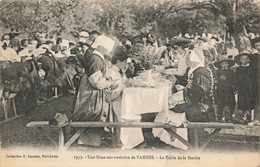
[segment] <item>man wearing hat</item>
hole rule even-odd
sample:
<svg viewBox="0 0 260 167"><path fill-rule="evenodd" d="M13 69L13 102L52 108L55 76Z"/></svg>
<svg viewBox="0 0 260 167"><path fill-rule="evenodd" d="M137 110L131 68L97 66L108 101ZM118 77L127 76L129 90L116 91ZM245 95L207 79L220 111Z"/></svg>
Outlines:
<svg viewBox="0 0 260 167"><path fill-rule="evenodd" d="M191 45L192 41L189 39L184 38L180 37L175 39L174 38L171 42L176 48L176 50L178 53L177 59L179 59L178 69L176 73L173 74L176 76L177 80L176 84L186 85L187 83L187 76L188 68L186 62L186 58L189 53L190 50L189 49Z"/></svg>
<svg viewBox="0 0 260 167"><path fill-rule="evenodd" d="M169 41L166 45L167 49L162 52L161 59L163 59L164 63L165 61L166 66L171 66L171 62L173 62L175 58L174 59L173 48L174 48L172 42L173 41Z"/></svg>
<svg viewBox="0 0 260 167"><path fill-rule="evenodd" d="M252 47L256 50L254 51L259 54L260 52L260 37L257 37L253 39L252 38L251 43Z"/></svg>
<svg viewBox="0 0 260 167"><path fill-rule="evenodd" d="M238 109L242 110L244 118L243 116L244 121L249 122L251 121L251 110L254 109L257 116L257 107L256 107L258 102L256 101L257 99L256 95L258 95L258 89L256 83L257 85L257 79L255 74L256 72L256 68L251 64L250 63L251 59L250 61L251 54L243 53L241 54L240 54L235 57L236 63L240 65L236 70L235 75L236 86L238 95Z"/></svg>
<svg viewBox="0 0 260 167"><path fill-rule="evenodd" d="M216 94L217 99L216 100L219 107L218 116L218 120L225 122L226 121L230 121L231 118L234 113L235 105L235 99L234 94L235 90L234 85L234 72L229 68L234 65L234 61L223 56L221 56L219 61L215 62L213 65L219 69L216 72L217 89Z"/></svg>

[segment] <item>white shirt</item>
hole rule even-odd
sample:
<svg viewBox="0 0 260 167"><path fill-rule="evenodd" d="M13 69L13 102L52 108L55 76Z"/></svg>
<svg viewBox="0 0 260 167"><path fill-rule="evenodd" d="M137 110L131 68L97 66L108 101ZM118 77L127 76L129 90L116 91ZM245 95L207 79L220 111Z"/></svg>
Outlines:
<svg viewBox="0 0 260 167"><path fill-rule="evenodd" d="M120 71L119 73L120 69L115 65L113 65L107 70L106 77L112 79L112 81L114 81L118 83L118 88L117 88L113 90L111 95L112 99L113 99L117 98L125 87L124 82L126 78L121 76Z"/></svg>
<svg viewBox="0 0 260 167"><path fill-rule="evenodd" d="M233 47L234 48L227 48L227 56L228 56L232 55L232 59L235 59L233 58L239 54L239 53L238 49Z"/></svg>
<svg viewBox="0 0 260 167"><path fill-rule="evenodd" d="M14 62L16 61L20 61L20 59L17 54L15 50L9 47L8 47L4 50L1 46L0 48L0 60L3 61L10 61Z"/></svg>
<svg viewBox="0 0 260 167"><path fill-rule="evenodd" d="M18 56L21 60L21 57L26 57L24 56L28 57L32 56L32 53L28 51L30 50L27 48L25 48L18 53Z"/></svg>
<svg viewBox="0 0 260 167"><path fill-rule="evenodd" d="M122 77L119 71L121 70L115 65L112 65L108 70L106 75L109 77L112 77L110 78L114 80L118 80L122 79Z"/></svg>
<svg viewBox="0 0 260 167"><path fill-rule="evenodd" d="M185 60L188 53L188 51L186 51L186 52L180 55L179 58L178 70L176 75L181 76L183 76L186 72L187 67L186 60Z"/></svg>

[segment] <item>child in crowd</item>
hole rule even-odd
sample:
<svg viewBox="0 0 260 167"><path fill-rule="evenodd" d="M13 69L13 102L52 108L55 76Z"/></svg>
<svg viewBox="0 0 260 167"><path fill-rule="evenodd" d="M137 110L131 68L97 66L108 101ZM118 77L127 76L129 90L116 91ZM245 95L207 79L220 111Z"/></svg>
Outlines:
<svg viewBox="0 0 260 167"><path fill-rule="evenodd" d="M218 114L218 120L225 122L230 120L234 112L235 106L235 102L234 91L235 93L234 84L234 72L229 68L234 65L234 61L221 56L219 61L214 63L215 67L219 68L218 69L216 73L217 87L216 94L217 100L216 98L219 107Z"/></svg>
<svg viewBox="0 0 260 167"><path fill-rule="evenodd" d="M243 119L247 122L249 122L251 119L251 110L253 109L253 105L252 90L253 92L252 87L253 81L253 77L252 77L254 74L252 66L249 63L250 60L249 57L251 55L243 53L245 54L240 54L235 57L236 63L240 65L236 70L235 75L235 82L236 88L238 95L238 109L243 111L243 115L244 115Z"/></svg>

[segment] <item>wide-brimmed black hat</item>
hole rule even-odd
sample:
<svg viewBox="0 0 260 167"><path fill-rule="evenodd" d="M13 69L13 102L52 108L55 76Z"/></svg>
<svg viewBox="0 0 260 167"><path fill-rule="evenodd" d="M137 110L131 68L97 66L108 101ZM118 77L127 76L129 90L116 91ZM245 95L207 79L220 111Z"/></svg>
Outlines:
<svg viewBox="0 0 260 167"><path fill-rule="evenodd" d="M255 48L255 43L256 43L260 42L260 37L255 37L257 38L252 39L251 42L252 47Z"/></svg>
<svg viewBox="0 0 260 167"><path fill-rule="evenodd" d="M218 59L220 60L214 63L215 68L216 66L219 70L221 68L220 64L225 61L227 62L229 67L233 66L235 64L234 60L230 59L226 58L228 57L222 56Z"/></svg>
<svg viewBox="0 0 260 167"><path fill-rule="evenodd" d="M247 53L242 53L236 56L235 56L234 60L236 61L234 62L240 65L241 63L241 61L240 60L242 56L248 56L250 60L250 58L251 54Z"/></svg>
<svg viewBox="0 0 260 167"><path fill-rule="evenodd" d="M169 41L169 44L172 45L177 45L177 46L185 43L188 44L188 43L192 43L192 40L190 39L186 39L188 38L179 37L181 38L175 38Z"/></svg>
<svg viewBox="0 0 260 167"><path fill-rule="evenodd" d="M49 126L54 127L62 127L67 126L70 122L65 114L57 113L56 113L55 117L49 121Z"/></svg>
<svg viewBox="0 0 260 167"><path fill-rule="evenodd" d="M198 40L200 40L204 42L210 42L211 40L209 38L205 37L199 37Z"/></svg>
<svg viewBox="0 0 260 167"><path fill-rule="evenodd" d="M128 54L126 48L123 46L116 46L115 50L114 48L114 52L112 58L113 59L119 59L123 60L128 58Z"/></svg>

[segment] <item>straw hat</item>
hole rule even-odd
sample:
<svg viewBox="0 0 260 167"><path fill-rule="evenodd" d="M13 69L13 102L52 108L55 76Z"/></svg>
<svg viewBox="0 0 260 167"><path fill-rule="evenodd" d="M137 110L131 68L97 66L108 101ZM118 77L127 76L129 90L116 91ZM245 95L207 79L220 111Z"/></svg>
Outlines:
<svg viewBox="0 0 260 167"><path fill-rule="evenodd" d="M193 41L190 39L186 39L188 38L179 37L181 38L175 38L169 41L169 44L172 45L179 45L185 43L190 43Z"/></svg>
<svg viewBox="0 0 260 167"><path fill-rule="evenodd" d="M255 44L260 42L260 37L257 37L253 39L252 38L251 43L252 47L255 48Z"/></svg>
<svg viewBox="0 0 260 167"><path fill-rule="evenodd" d="M227 62L229 67L233 66L235 64L234 60L228 59L227 57L223 56L221 56L219 60L220 61L215 62L214 65L214 66L218 68L218 69L221 68L220 64L225 61Z"/></svg>

